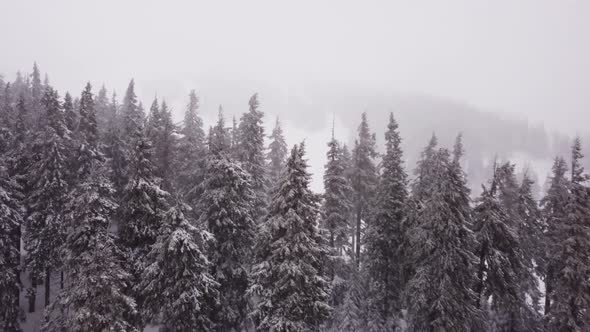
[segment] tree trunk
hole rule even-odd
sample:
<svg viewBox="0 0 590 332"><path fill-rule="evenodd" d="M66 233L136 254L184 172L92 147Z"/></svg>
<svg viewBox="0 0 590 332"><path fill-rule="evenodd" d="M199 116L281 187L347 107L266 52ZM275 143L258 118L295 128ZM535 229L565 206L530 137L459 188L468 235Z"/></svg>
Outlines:
<svg viewBox="0 0 590 332"><path fill-rule="evenodd" d="M480 260L478 273L477 278L478 276L478 284L476 292L477 296L477 308L481 308L481 298L484 286L484 282L483 278L485 270L485 258L486 248L482 247L480 254Z"/></svg>
<svg viewBox="0 0 590 332"><path fill-rule="evenodd" d="M549 268L545 279L545 300L544 315L546 316L550 313L551 300L550 296L553 288L552 281L552 268Z"/></svg>
<svg viewBox="0 0 590 332"><path fill-rule="evenodd" d="M361 240L360 242L361 236L361 231L362 209L360 206L357 208L356 229L356 264L357 270L360 269L360 264L361 244Z"/></svg>
<svg viewBox="0 0 590 332"><path fill-rule="evenodd" d="M62 271L64 270L60 271L60 290L63 290L64 286L64 271Z"/></svg>
<svg viewBox="0 0 590 332"><path fill-rule="evenodd" d="M36 292L36 282L35 278L31 277L31 284L30 288L27 289L27 296L29 303L29 313L31 313L35 312Z"/></svg>
<svg viewBox="0 0 590 332"><path fill-rule="evenodd" d="M50 289L51 273L50 269L47 269L45 275L45 307L47 307L49 305L50 301Z"/></svg>

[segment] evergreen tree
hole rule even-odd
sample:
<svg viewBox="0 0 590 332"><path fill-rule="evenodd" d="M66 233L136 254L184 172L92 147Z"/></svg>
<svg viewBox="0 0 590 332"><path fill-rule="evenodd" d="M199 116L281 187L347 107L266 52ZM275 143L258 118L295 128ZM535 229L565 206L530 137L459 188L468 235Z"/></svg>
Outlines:
<svg viewBox="0 0 590 332"><path fill-rule="evenodd" d="M225 119L223 113L223 109L220 105L218 112L218 121L214 127L210 128L208 140L208 147L210 156L216 156L220 155L231 156L231 141L230 134L225 126Z"/></svg>
<svg viewBox="0 0 590 332"><path fill-rule="evenodd" d="M433 157L436 152L436 148L438 144L438 140L437 135L433 134L427 145L421 153L421 155L414 173L416 180L412 184L412 198L417 201L420 201L424 195L428 194L427 189L431 182L431 176Z"/></svg>
<svg viewBox="0 0 590 332"><path fill-rule="evenodd" d="M567 213L565 208L569 198L568 185L568 181L565 175L567 171L566 162L561 158L555 158L552 168L552 175L549 180L550 186L545 197L541 200L540 204L542 209L541 212L543 219L545 228L544 237L544 255L539 263L540 265L545 284L545 304L544 313L546 317L550 312L556 274L561 268L562 263L557 255L558 249L557 244L559 241L559 235L558 230L565 222Z"/></svg>
<svg viewBox="0 0 590 332"><path fill-rule="evenodd" d="M334 318L332 324L333 326L331 330L339 332L363 332L368 328L367 319L367 293L365 285L367 283L361 278L363 272L354 271L351 275L343 302L335 309Z"/></svg>
<svg viewBox="0 0 590 332"><path fill-rule="evenodd" d="M249 101L249 111L243 114L240 120L239 129L239 145L238 158L244 168L251 176L252 186L255 196L254 206L255 208L255 220L259 222L266 213L267 198L266 195L267 191L266 186L266 171L263 121L264 113L259 110L258 94L254 94Z"/></svg>
<svg viewBox="0 0 590 332"><path fill-rule="evenodd" d="M339 305L344 299L346 288L346 281L350 272L349 267L347 263L350 246L349 240L350 230L349 218L352 210L352 204L351 200L352 190L347 174L348 166L343 159L343 150L338 141L334 138L334 134L332 129L332 138L328 143L327 162L325 166L324 179L324 185L325 191L323 196L322 217L322 227L326 229L328 233L328 237L327 241L330 248L332 257L329 270L331 280L332 296L330 303L334 306Z"/></svg>
<svg viewBox="0 0 590 332"><path fill-rule="evenodd" d="M106 87L103 85L99 91L96 98L95 103L95 109L97 124L99 131L101 137L104 137L108 127L107 125L109 121L110 114L109 113L109 101Z"/></svg>
<svg viewBox="0 0 590 332"><path fill-rule="evenodd" d="M34 161L28 173L30 193L27 198L27 204L28 216L25 222L25 248L27 252L26 265L31 273L33 281L32 290L40 277L45 276L45 305L49 305L51 272L60 267L61 263L59 251L64 239L64 230L63 226L64 214L63 208L68 190L67 167L67 151L69 132L65 123L63 111L60 106L59 99L57 92L51 88L47 88L43 98L43 103L46 111L43 131L37 137L31 152L34 156L29 159Z"/></svg>
<svg viewBox="0 0 590 332"><path fill-rule="evenodd" d="M63 250L65 263L68 273L68 284L48 309L47 323L43 327L41 331L138 331L134 326L137 311L135 300L126 294L126 289L130 287L133 278L122 263L123 254L116 245L112 236L109 232L110 218L118 206L113 200L114 189L104 174L101 165L95 161L91 167L83 167L88 170L87 176L74 190L71 195L74 199L67 205L68 217L68 233Z"/></svg>
<svg viewBox="0 0 590 332"><path fill-rule="evenodd" d="M489 302L488 298L492 300L492 309L496 315L501 315L502 319L499 325L502 331L536 331L541 326L531 326L531 322L526 318L534 315L532 309L526 302L523 279L526 275L527 271L522 250L520 246L517 225L506 205L502 203L500 192L504 175L503 171L504 165L498 168L494 165L494 174L489 191L485 186L475 210L475 220L474 229L479 246L475 253L479 256L478 275L478 283L476 290L480 301Z"/></svg>
<svg viewBox="0 0 590 332"><path fill-rule="evenodd" d="M129 84L123 100L121 119L122 123L122 136L123 140L128 146L133 147L135 135L144 128L145 115L139 103L138 105L137 97L135 93L135 85L134 80L131 80Z"/></svg>
<svg viewBox="0 0 590 332"><path fill-rule="evenodd" d="M30 74L31 81L24 84L16 84L19 85L26 85L26 90L30 90L29 95L30 96L29 103L30 103L29 108L30 109L28 123L29 127L39 128L40 123L39 123L43 116L44 110L43 100L45 91L48 84L44 86L41 81L41 74L36 62L35 62L33 66L33 71L31 75ZM19 91L19 94L23 92L24 91ZM17 83L19 78L17 76ZM22 80L22 76L20 79Z"/></svg>
<svg viewBox="0 0 590 332"><path fill-rule="evenodd" d="M408 194L406 189L407 181L407 175L403 167L403 153L401 149L401 139L398 129L398 124L391 113L385 137L386 151L382 161L382 171L377 191L373 215L367 228L366 245L366 266L372 280L371 285L376 298L372 299L374 307L378 308L380 319L386 322L394 317L401 308L401 288L402 282L401 278L402 266L400 256L400 249L403 239L402 229L401 225L405 214L404 207Z"/></svg>
<svg viewBox="0 0 590 332"><path fill-rule="evenodd" d="M152 155L151 145L144 132L140 130L134 146L132 163L130 169L131 175L130 180L125 189L120 209L120 216L119 237L124 247L130 249L137 262L143 263L143 259L157 239L164 215L168 208L167 200L169 195L166 191L162 190L159 185L160 179L154 175L154 167L151 161Z"/></svg>
<svg viewBox="0 0 590 332"><path fill-rule="evenodd" d="M560 268L555 271L555 276L550 310L548 318L548 326L550 330L561 331L585 331L590 329L589 313L590 307L590 259L590 190L586 185L588 178L581 163L583 156L581 152L581 141L577 136L572 147L571 172L571 178L569 186L569 197L566 207L566 217L563 223L557 225L557 257L561 264Z"/></svg>
<svg viewBox="0 0 590 332"><path fill-rule="evenodd" d="M320 331L331 310L329 303L329 283L324 273L322 265L328 249L320 242L317 222L318 212L318 197L309 190L310 175L307 171L307 164L304 158L304 145L294 147L287 162L286 170L278 189L273 195L268 218L264 223L266 230L262 245L263 251L258 253L257 262L253 269L254 283L251 290L257 299L253 313L256 321L258 331Z"/></svg>
<svg viewBox="0 0 590 332"><path fill-rule="evenodd" d="M101 158L99 150L99 135L96 117L95 105L90 83L87 84L82 94L80 100L80 105L79 109L80 119L76 134L79 145L76 160L76 164L77 168L76 175L79 178L84 178L90 170L92 159Z"/></svg>
<svg viewBox="0 0 590 332"><path fill-rule="evenodd" d="M119 107L115 93L114 92L111 101L109 105L109 109L107 127L104 140L105 148L105 155L108 159L110 167L110 178L116 191L118 197L122 196L127 180L127 168L129 160L126 154L125 145L122 138L122 129L119 123L121 117L119 113Z"/></svg>
<svg viewBox="0 0 590 332"><path fill-rule="evenodd" d="M77 115L74 109L73 101L71 96L68 91L64 97L64 101L63 106L65 117L67 129L71 131L69 132L74 132L76 129L77 119Z"/></svg>
<svg viewBox="0 0 590 332"><path fill-rule="evenodd" d="M240 145L239 129L238 122L235 116L233 116L232 119L231 140L231 155L233 159L239 159Z"/></svg>
<svg viewBox="0 0 590 332"><path fill-rule="evenodd" d="M246 317L246 309L248 301L246 294L249 282L248 274L250 261L250 255L255 233L255 227L252 203L255 197L252 188L251 179L247 172L237 163L229 158L229 136L224 124L223 116L220 111L218 124L211 131L209 137L210 151L207 163L207 172L202 187L202 193L198 208L201 212L199 223L206 226L215 239L209 253L212 275L219 282L220 304L216 310L213 318L218 330L224 331L239 330L244 326Z"/></svg>
<svg viewBox="0 0 590 332"><path fill-rule="evenodd" d="M270 187L274 187L279 182L281 174L284 170L286 157L288 153L288 149L280 122L279 121L278 117L277 117L274 128L271 135L269 137L271 141L269 145L267 156L269 162L268 166Z"/></svg>
<svg viewBox="0 0 590 332"><path fill-rule="evenodd" d="M414 272L409 281L406 289L410 331L468 331L475 327L481 314L476 305L477 296L471 287L475 284L475 267L477 260L473 252L475 240L471 229L471 212L469 206L469 194L458 168L452 163L448 150L442 149L432 153L429 159L429 176L431 180L423 192L420 209L416 211L416 223L408 232L410 245L409 254L414 263Z"/></svg>
<svg viewBox="0 0 590 332"><path fill-rule="evenodd" d="M367 221L369 206L374 194L378 180L377 169L373 160L377 155L375 148L376 140L375 135L370 133L366 113L362 113L361 123L358 128L358 139L355 143L355 147L352 153L353 157L352 184L354 192L354 202L353 200L355 215L355 259L358 268L360 266L362 239L362 223Z"/></svg>
<svg viewBox="0 0 590 332"><path fill-rule="evenodd" d="M210 236L207 232L197 230L184 216L181 207L173 207L166 214L165 221L157 241L153 246L147 258L150 264L142 274L141 281L137 287L145 303L144 307L144 317L153 318L162 315L162 323L167 331L214 331L214 325L210 318L218 297L218 284L209 273L210 263L203 251L205 243Z"/></svg>
<svg viewBox="0 0 590 332"><path fill-rule="evenodd" d="M161 133L163 120L158 99L155 97L150 108L147 122L147 126L146 128L148 137L151 141L156 142L159 137L160 133Z"/></svg>
<svg viewBox="0 0 590 332"><path fill-rule="evenodd" d="M3 331L12 332L21 331L19 320L20 313L19 302L19 297L21 285L20 278L20 247L21 235L22 213L20 191L18 184L10 178L4 166L0 164L0 279L0 325Z"/></svg>
<svg viewBox="0 0 590 332"><path fill-rule="evenodd" d="M172 119L172 115L165 101L163 101L160 109L161 123L157 132L154 148L154 163L156 167L156 175L162 179L162 188L171 192L173 184L172 174L174 161L174 157L176 153L177 144L176 135L177 129Z"/></svg>
<svg viewBox="0 0 590 332"><path fill-rule="evenodd" d="M352 205L350 198L352 189L346 175L347 167L343 158L343 153L339 143L332 135L332 139L328 143L327 162L325 166L324 181L324 187L325 191L324 196L323 214L325 215L324 222L324 227L329 231L329 245L335 250L336 254L341 255L348 244L349 228L348 218Z"/></svg>
<svg viewBox="0 0 590 332"><path fill-rule="evenodd" d="M205 160L204 156L206 152L205 139L205 134L203 128L203 122L201 118L198 114L199 100L194 90L189 95L189 101L186 108L182 129L180 130L181 136L178 142L178 149L176 161L177 179L176 184L179 191L186 201L195 204L199 198L199 193L195 192L193 196L189 194L191 189L198 188L202 182L205 171Z"/></svg>

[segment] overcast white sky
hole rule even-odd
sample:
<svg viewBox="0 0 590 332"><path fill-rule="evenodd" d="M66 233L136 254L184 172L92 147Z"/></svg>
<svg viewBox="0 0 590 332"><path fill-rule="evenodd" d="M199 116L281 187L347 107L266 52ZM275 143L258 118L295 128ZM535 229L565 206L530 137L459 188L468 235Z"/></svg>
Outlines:
<svg viewBox="0 0 590 332"><path fill-rule="evenodd" d="M60 91L69 90L77 94L88 79L96 85L104 84L122 93L130 78L135 77L142 100L147 103L156 94L165 97L174 105L182 105L189 90L194 87L201 94L203 110L214 114L218 104L228 105L229 113L245 111L249 94L272 87L286 96L293 94L303 95L311 89L361 89L365 91L428 94L466 102L485 109L523 115L546 122L548 127L586 131L590 122L590 0L515 0L478 1L474 0L390 1L173 1L0 0L0 72L12 80L17 69L29 70L35 60ZM262 100L278 108L283 96L262 96ZM298 137L314 137L312 133L296 133Z"/></svg>

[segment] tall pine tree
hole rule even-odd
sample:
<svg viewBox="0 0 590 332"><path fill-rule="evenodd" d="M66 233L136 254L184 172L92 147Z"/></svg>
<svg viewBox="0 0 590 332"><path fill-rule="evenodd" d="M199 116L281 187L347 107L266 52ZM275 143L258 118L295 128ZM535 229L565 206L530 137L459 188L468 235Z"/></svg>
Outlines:
<svg viewBox="0 0 590 332"><path fill-rule="evenodd" d="M161 315L161 321L167 331L216 331L211 318L212 312L218 300L218 284L210 273L210 262L204 252L206 242L210 236L206 231L199 230L185 217L181 206L177 206L170 209L166 214L164 223L157 241L152 247L147 259L149 264L142 274L141 280L137 286L137 292L142 294L144 316L148 318L155 318Z"/></svg>
<svg viewBox="0 0 590 332"><path fill-rule="evenodd" d="M252 186L255 196L254 206L255 208L255 220L258 221L266 214L267 196L267 188L266 190L267 181L265 155L263 118L265 114L259 108L258 94L254 94L249 101L249 111L243 114L240 120L239 129L239 145L238 158L244 168L251 176Z"/></svg>
<svg viewBox="0 0 590 332"><path fill-rule="evenodd" d="M209 133L209 154L207 162L207 172L202 187L202 194L198 208L201 212L199 222L206 226L215 239L209 253L212 275L219 282L220 304L214 311L213 320L216 324L218 330L227 331L243 329L246 320L248 299L246 293L249 283L249 275L250 255L255 234L255 225L253 214L255 195L252 188L251 177L238 163L229 158L230 150L230 139L224 120L222 112L220 111L218 123Z"/></svg>
<svg viewBox="0 0 590 332"><path fill-rule="evenodd" d="M586 184L588 178L581 163L582 155L580 138L576 137L572 146L571 167L571 177L569 187L569 197L566 207L566 217L564 222L557 226L557 258L562 264L555 272L551 308L548 319L548 326L550 330L561 331L585 331L590 329L589 312L590 306L590 190Z"/></svg>
<svg viewBox="0 0 590 332"><path fill-rule="evenodd" d="M284 176L278 190L274 192L268 218L264 223L266 230L266 236L260 240L265 241L261 246L264 250L258 253L257 262L253 269L254 283L251 290L257 299L253 313L258 331L320 331L331 310L329 303L329 284L322 266L327 254L327 249L320 239L317 222L318 214L318 197L309 190L310 175L307 171L307 163L304 157L304 143L292 149Z"/></svg>
<svg viewBox="0 0 590 332"><path fill-rule="evenodd" d="M269 187L272 188L279 183L281 174L284 170L286 158L288 153L288 149L280 122L277 116L273 131L269 137L271 141L269 145L269 150L267 154L267 157L269 161L268 165L269 177Z"/></svg>
<svg viewBox="0 0 590 332"><path fill-rule="evenodd" d="M473 252L475 245L475 239L471 229L471 213L469 205L469 194L458 168L451 159L448 151L444 149L432 152L428 159L429 183L421 183L421 192L420 207L416 212L415 224L408 231L410 245L409 255L413 261L414 272L410 278L406 290L410 331L470 331L479 320L481 313L476 304L477 297L472 287L475 283L475 267L477 260ZM425 181L419 178L415 181Z"/></svg>
<svg viewBox="0 0 590 332"><path fill-rule="evenodd" d="M363 222L367 222L369 208L369 204L373 198L374 193L378 180L377 169L375 165L374 159L378 155L375 149L376 141L375 135L370 133L366 113L362 113L361 123L358 128L358 137L352 155L352 185L354 192L354 197L355 229L354 233L355 243L355 258L357 267L360 267L362 240L362 228Z"/></svg>
<svg viewBox="0 0 590 332"><path fill-rule="evenodd" d="M407 175L403 167L403 153L401 147L401 139L397 123L391 113L385 137L386 151L382 161L382 171L377 191L373 215L367 227L366 246L366 265L372 282L373 304L377 309L383 322L391 321L401 308L401 302L402 282L401 278L402 266L400 248L403 240L402 223L405 213L404 208L408 194L407 189Z"/></svg>

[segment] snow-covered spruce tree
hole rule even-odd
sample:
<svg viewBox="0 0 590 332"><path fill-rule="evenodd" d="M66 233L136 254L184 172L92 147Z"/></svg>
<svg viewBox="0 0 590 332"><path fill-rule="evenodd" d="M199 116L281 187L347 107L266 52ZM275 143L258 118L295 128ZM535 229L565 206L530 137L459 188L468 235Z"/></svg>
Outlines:
<svg viewBox="0 0 590 332"><path fill-rule="evenodd" d="M42 129L41 127L45 110L43 100L46 90L44 85L41 80L41 73L36 62L33 65L33 70L30 76L30 81L28 77L24 82L21 75L21 84L18 84L18 74L16 85L21 85L22 89L19 93L23 93L26 88L27 91L27 96L28 108L30 111L28 114L28 124L29 128Z"/></svg>
<svg viewBox="0 0 590 332"><path fill-rule="evenodd" d="M378 156L375 149L376 141L375 134L371 134L368 124L366 113L362 113L361 123L358 128L358 139L356 140L354 149L352 153L352 177L353 199L355 219L354 233L355 243L355 258L357 269L360 265L362 240L362 224L367 221L369 207L369 203L373 198L378 180L378 174L374 159Z"/></svg>
<svg viewBox="0 0 590 332"><path fill-rule="evenodd" d="M67 127L70 132L75 132L76 128L78 117L74 108L73 100L69 92L66 92L64 99L63 107L64 111L64 115Z"/></svg>
<svg viewBox="0 0 590 332"><path fill-rule="evenodd" d="M410 247L407 253L413 261L414 271L407 285L406 290L410 331L470 331L479 320L481 314L476 305L477 297L472 288L476 280L475 267L477 259L473 252L475 245L475 239L471 229L471 213L469 205L469 193L460 170L450 159L450 154L445 148L432 153L429 159L429 181L424 183L420 209L416 211L416 222L408 232Z"/></svg>
<svg viewBox="0 0 590 332"><path fill-rule="evenodd" d="M417 225L419 213L424 206L424 201L428 199L427 188L433 182L432 173L433 158L436 153L436 149L438 144L438 140L434 132L426 146L422 151L419 159L413 172L414 178L410 185L411 190L411 194L407 199L405 208L406 212L406 216L402 223L402 243L400 247L400 255L403 267L402 274L402 284L405 285L412 276L414 272L414 265L411 255L411 244L409 236L409 231Z"/></svg>
<svg viewBox="0 0 590 332"><path fill-rule="evenodd" d="M568 182L566 178L567 166L565 160L559 157L555 157L552 169L552 176L549 178L550 184L546 194L540 202L543 221L545 228L543 239L544 246L543 250L544 254L542 258L539 262L546 289L544 313L546 317L550 311L553 294L555 274L561 267L561 263L557 254L558 248L558 230L560 225L564 224L567 214L565 208L569 199Z"/></svg>
<svg viewBox="0 0 590 332"><path fill-rule="evenodd" d="M0 326L3 331L13 332L21 331L19 319L21 309L19 307L19 297L21 284L20 279L20 259L21 257L20 250L22 215L20 189L17 183L9 177L4 165L0 165Z"/></svg>
<svg viewBox="0 0 590 332"><path fill-rule="evenodd" d="M106 171L100 160L91 160L88 165L80 167L86 170L86 175L71 193L72 199L65 208L68 213L67 224L68 234L62 251L68 273L67 285L52 304L47 312L46 322L41 331L138 331L135 327L137 312L135 300L127 295L126 291L133 281L133 276L125 269L124 255L115 243L113 236L109 233L110 219L118 206L113 200L114 190L111 183L105 175Z"/></svg>
<svg viewBox="0 0 590 332"><path fill-rule="evenodd" d="M215 239L209 251L209 259L211 263L211 274L219 282L220 304L214 311L212 319L216 326L217 330L224 331L241 330L246 322L248 300L246 293L249 283L248 275L251 258L251 251L255 234L255 223L253 217L253 203L255 198L249 174L236 162L229 158L230 140L221 109L218 122L209 132L209 151L205 179L202 185L202 193L198 208L200 213L199 223L206 226Z"/></svg>
<svg viewBox="0 0 590 332"><path fill-rule="evenodd" d="M421 153L420 159L418 160L417 165L414 172L415 178L412 184L412 199L416 201L420 201L422 199L423 195L427 194L426 189L430 185L433 159L438 144L438 140L437 136L433 133L427 145Z"/></svg>
<svg viewBox="0 0 590 332"><path fill-rule="evenodd" d="M331 299L330 304L337 307L344 299L346 288L346 281L351 271L348 262L348 257L350 245L349 241L350 229L350 225L349 220L352 209L352 204L351 200L352 190L349 180L347 177L348 166L343 159L342 149L339 142L334 138L334 134L332 129L332 138L328 143L327 162L324 168L324 190L322 212L322 227L328 231L327 241L331 251L331 256L330 266L328 270L332 285Z"/></svg>
<svg viewBox="0 0 590 332"><path fill-rule="evenodd" d="M46 111L43 122L44 126L35 139L31 153L33 162L27 174L30 191L26 200L28 215L25 222L25 249L27 253L25 262L33 280L33 287L44 275L45 279L45 305L49 305L51 273L61 266L61 258L59 252L64 240L64 205L68 191L67 148L70 134L65 123L63 111L60 105L57 92L51 88L47 88L43 98L43 104Z"/></svg>
<svg viewBox="0 0 590 332"><path fill-rule="evenodd" d="M189 95L189 101L187 105L181 130L180 129L181 136L178 143L176 162L176 186L180 193L190 205L195 205L198 201L199 197L199 193L195 191L194 195L189 194L191 189L198 188L202 182L205 170L205 165L204 165L206 149L205 142L205 134L203 128L203 122L201 118L198 114L199 100L194 90Z"/></svg>
<svg viewBox="0 0 590 332"><path fill-rule="evenodd" d="M367 299L368 295L367 288L367 282L368 278L364 278L366 270L361 271L352 271L349 279L347 283L348 287L343 300L341 304L334 308L334 312L331 327L328 331L341 332L362 332L367 331L368 325L367 319L369 315L367 313Z"/></svg>
<svg viewBox="0 0 590 332"><path fill-rule="evenodd" d="M240 143L239 128L238 122L235 116L232 117L231 139L231 145L230 156L234 159L239 160Z"/></svg>
<svg viewBox="0 0 590 332"><path fill-rule="evenodd" d="M253 314L257 331L320 331L331 310L329 303L329 284L322 265L328 252L327 248L320 242L317 222L318 212L318 197L309 190L310 175L307 171L307 163L304 157L304 144L293 147L287 163L285 173L278 188L273 194L269 214L263 225L266 235L261 241L267 241L260 246L265 250L258 253L256 263L253 268L253 284L250 290L255 300Z"/></svg>
<svg viewBox="0 0 590 332"><path fill-rule="evenodd" d="M103 139L107 129L107 124L109 120L109 101L106 88L103 84L96 97L95 104L95 110L97 122L98 127L101 138Z"/></svg>
<svg viewBox="0 0 590 332"><path fill-rule="evenodd" d="M167 213L157 241L152 247L147 259L150 263L143 272L140 283L136 287L136 292L140 294L143 301L143 316L152 319L161 316L161 322L166 331L216 331L211 316L218 303L218 284L210 273L211 265L204 251L205 244L210 236L208 232L197 229L184 215L182 206L179 205L170 209Z"/></svg>
<svg viewBox="0 0 590 332"><path fill-rule="evenodd" d="M162 129L162 118L160 110L160 106L157 97L155 97L150 108L147 120L147 124L146 128L148 140L149 139L154 142L158 139Z"/></svg>
<svg viewBox="0 0 590 332"><path fill-rule="evenodd" d="M255 219L258 223L266 214L267 200L267 174L265 157L264 134L263 120L264 114L259 108L258 94L254 94L249 101L249 111L243 114L240 120L239 129L239 144L238 159L244 168L251 176L252 188L255 195L254 207Z"/></svg>
<svg viewBox="0 0 590 332"><path fill-rule="evenodd" d="M271 141L269 144L267 156L268 160L269 184L269 188L271 189L278 184L282 172L283 172L285 165L285 161L288 153L288 149L282 127L277 116L274 129L269 137Z"/></svg>
<svg viewBox="0 0 590 332"><path fill-rule="evenodd" d="M535 331L541 327L530 322L527 318L533 315L533 309L526 302L526 294L523 290L523 283L521 279L527 271L522 250L520 246L516 224L510 212L501 200L499 190L503 169L494 165L494 173L489 190L484 185L482 194L478 201L474 211L474 230L478 243L476 254L479 258L477 273L478 279L476 289L479 300L478 304L491 302L493 311L495 316L501 316L498 328L502 331Z"/></svg>
<svg viewBox="0 0 590 332"><path fill-rule="evenodd" d="M382 170L375 200L374 210L368 224L366 234L366 244L365 263L371 279L371 293L376 296L372 300L372 305L377 308L382 322L392 321L401 308L402 264L399 250L403 240L403 235L401 226L404 216L404 207L407 196L407 177L403 165L403 153L401 147L401 139L398 129L398 124L391 113L385 137L386 150L382 162Z"/></svg>
<svg viewBox="0 0 590 332"><path fill-rule="evenodd" d="M154 175L154 167L151 161L152 155L151 143L146 137L143 129L139 128L136 136L130 168L130 180L125 188L120 210L119 238L123 246L129 250L137 263L144 264L143 259L157 239L164 216L169 207L167 201L169 194L159 187L160 179Z"/></svg>
<svg viewBox="0 0 590 332"><path fill-rule="evenodd" d="M79 117L80 117L76 132L76 138L78 146L76 146L77 151L75 154L75 177L81 181L88 177L93 160L103 158L99 150L99 135L94 99L90 83L87 84L80 98Z"/></svg>
<svg viewBox="0 0 590 332"><path fill-rule="evenodd" d="M121 198L127 181L127 169L129 161L126 151L124 142L122 138L122 128L120 124L121 116L119 113L119 105L115 94L114 92L109 106L107 122L103 142L105 146L104 152L109 164L110 172L110 178L116 191L116 196Z"/></svg>
<svg viewBox="0 0 590 332"><path fill-rule="evenodd" d="M135 142L136 136L135 138L136 133L144 128L145 116L141 106L138 103L137 97L135 93L135 85L134 80L131 80L125 94L121 110L122 134L123 141L130 147L132 148Z"/></svg>
<svg viewBox="0 0 590 332"><path fill-rule="evenodd" d="M162 101L160 112L161 114L161 124L157 140L154 143L154 158L156 169L156 175L162 179L162 188L168 191L172 191L173 185L172 171L173 171L174 158L176 154L177 142L176 133L177 135L177 126L173 123L172 114L165 101Z"/></svg>
<svg viewBox="0 0 590 332"><path fill-rule="evenodd" d="M555 272L551 305L551 309L548 316L548 329L554 331L586 331L590 329L589 313L590 305L590 258L590 189L586 184L589 175L585 174L581 163L582 155L580 138L576 137L572 148L571 165L571 177L569 187L569 197L566 207L566 216L565 221L557 226L557 236L556 255L561 265Z"/></svg>
<svg viewBox="0 0 590 332"><path fill-rule="evenodd" d="M533 187L535 184L528 170L525 170L518 191L518 196L517 211L522 222L519 226L518 230L526 261L527 267L537 271L536 266L541 264L543 247L543 231L545 227L542 219L541 212L533 194Z"/></svg>
<svg viewBox="0 0 590 332"><path fill-rule="evenodd" d="M527 188L519 185L516 177L514 164L507 162L496 169L498 193L499 200L509 216L510 226L516 233L518 239L517 258L521 266L512 268L520 274L515 278L518 285L514 287L519 290L518 298L530 297L532 306L522 305L519 312L509 311L507 324L514 325L513 329L532 331L540 328L540 318L538 314L540 293L537 278L535 274L535 265L532 254L533 248L527 247L535 235L539 235L542 230L538 224L541 220L535 219L536 204L533 199L529 187L528 198L522 196L528 194L521 191ZM505 310L508 306L504 305L500 307Z"/></svg>

